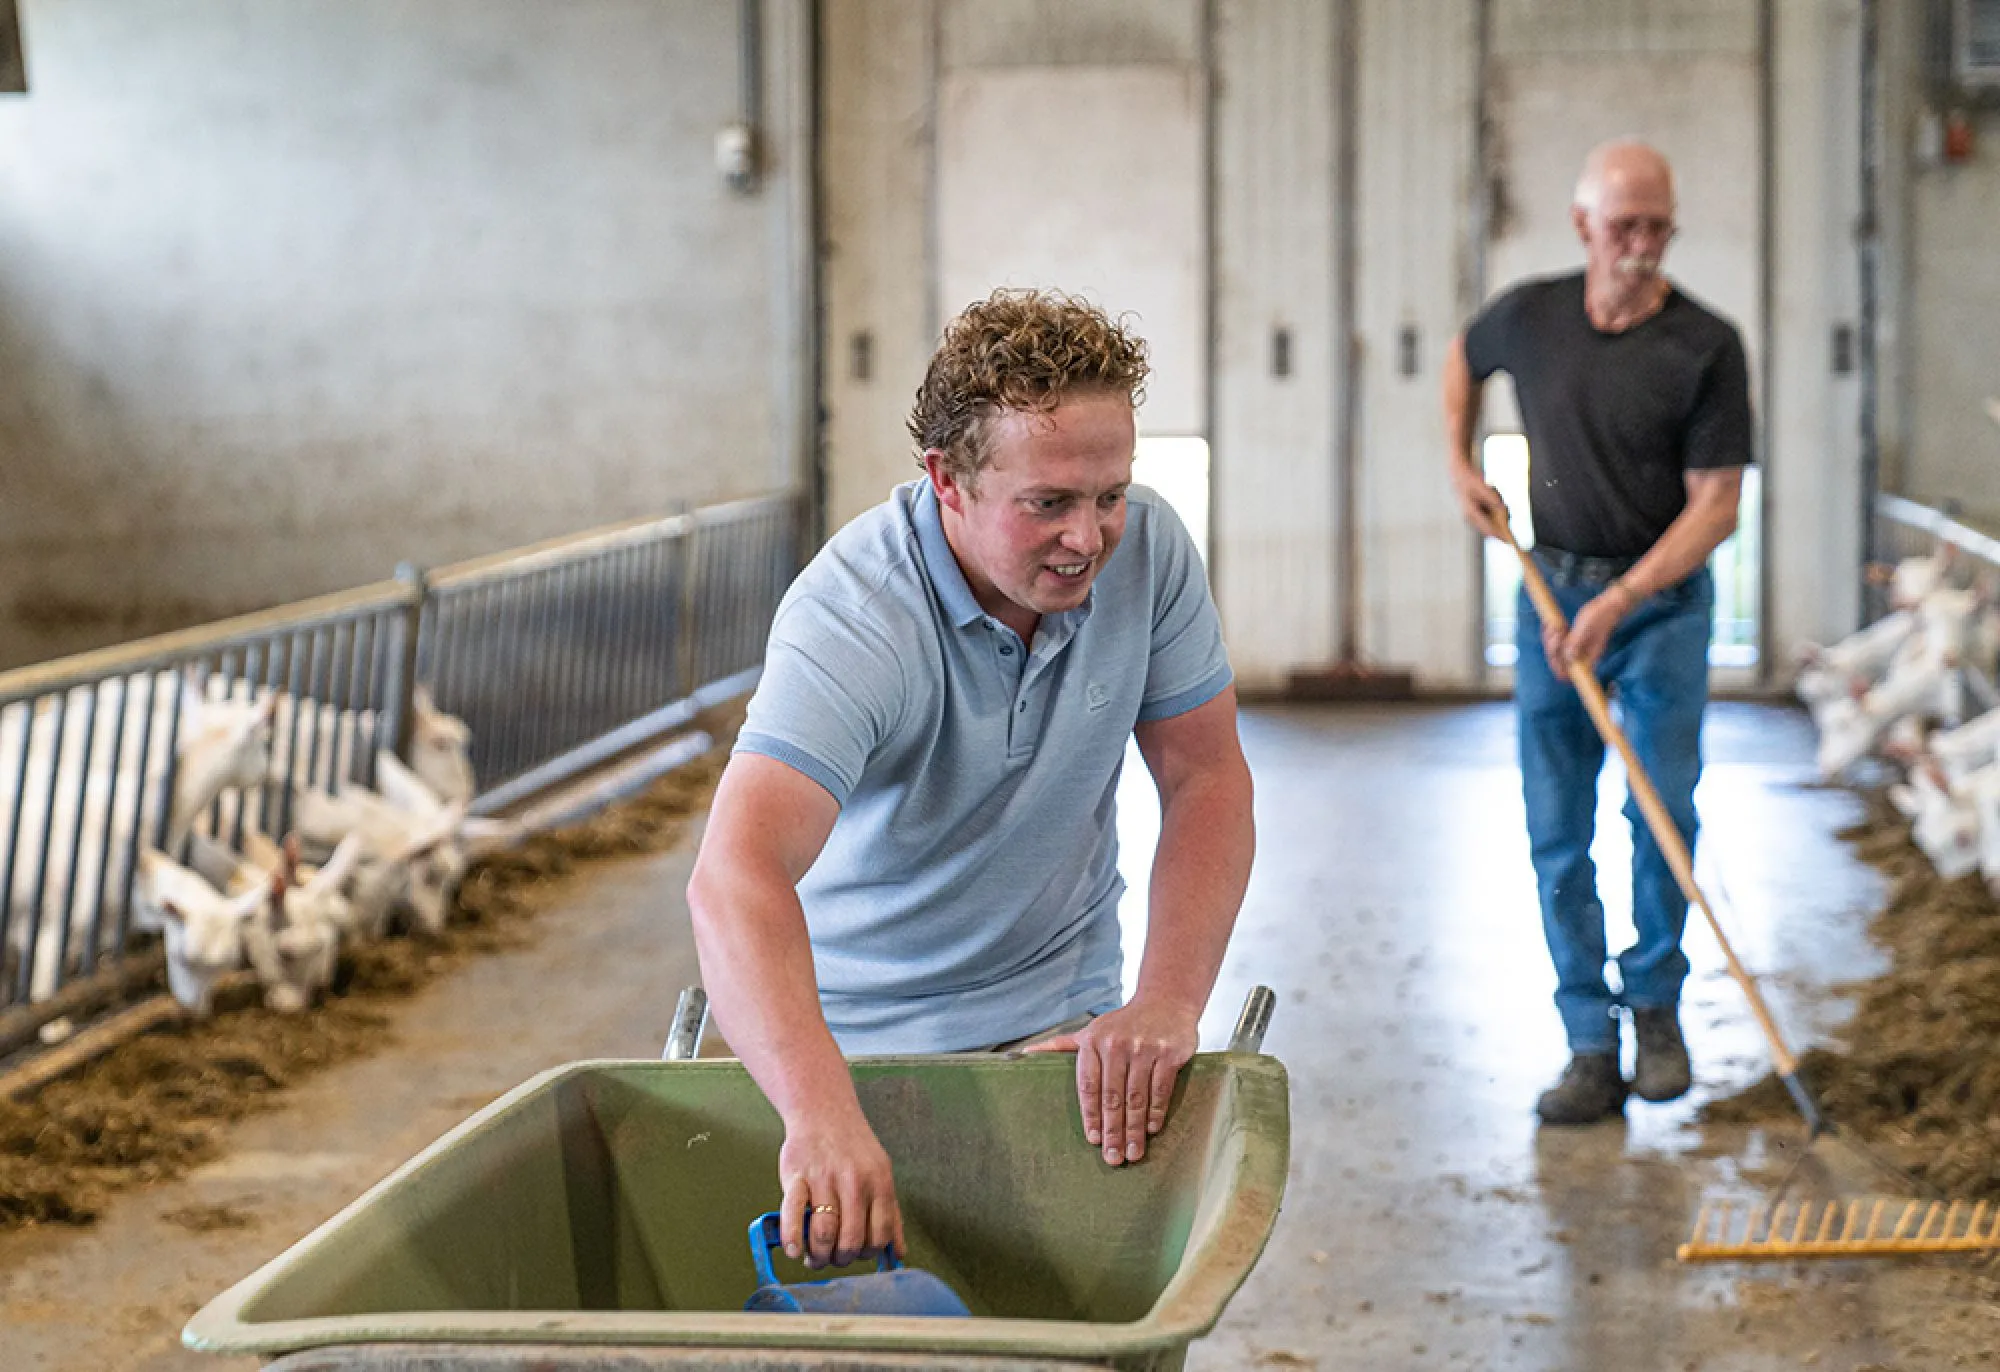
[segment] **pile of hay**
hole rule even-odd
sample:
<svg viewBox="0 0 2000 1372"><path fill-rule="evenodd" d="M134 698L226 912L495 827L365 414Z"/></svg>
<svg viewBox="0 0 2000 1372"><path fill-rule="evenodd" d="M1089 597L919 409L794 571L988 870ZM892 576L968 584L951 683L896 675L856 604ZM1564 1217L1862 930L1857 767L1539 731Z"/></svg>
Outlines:
<svg viewBox="0 0 2000 1372"><path fill-rule="evenodd" d="M0 1101L0 1229L39 1223L89 1224L111 1191L177 1176L215 1154L220 1126L264 1108L288 1086L323 1067L373 1050L386 1043L386 1007L471 957L527 942L530 917L563 897L581 864L616 855L661 851L677 842L687 819L705 808L728 754L726 742L637 795L573 826L544 835L482 861L466 874L449 927L438 940L388 939L345 951L331 994L310 1013L283 1016L255 1006L225 1010L209 1020L179 1022L125 1044L25 1101ZM701 721L716 738L733 737L735 718L727 715Z"/></svg>
<svg viewBox="0 0 2000 1372"><path fill-rule="evenodd" d="M1892 956L1891 969L1876 979L1838 987L1856 1006L1838 1049L1814 1048L1800 1059L1800 1076L1833 1120L1943 1195L2000 1201L2000 907L1977 874L1953 882L1941 879L1910 838L1908 822L1878 792L1867 795L1868 817L1840 833L1862 858L1891 878L1892 895L1870 927L1870 936ZM1708 1121L1755 1122L1797 1115L1774 1074L1735 1097L1711 1103L1702 1113Z"/></svg>

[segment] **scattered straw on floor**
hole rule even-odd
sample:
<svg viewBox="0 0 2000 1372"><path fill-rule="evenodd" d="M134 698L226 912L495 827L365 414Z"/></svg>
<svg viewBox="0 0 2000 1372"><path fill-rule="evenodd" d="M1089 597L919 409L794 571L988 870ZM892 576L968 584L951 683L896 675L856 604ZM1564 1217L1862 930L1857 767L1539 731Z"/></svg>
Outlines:
<svg viewBox="0 0 2000 1372"><path fill-rule="evenodd" d="M131 1041L25 1101L0 1101L0 1230L38 1223L89 1224L112 1191L177 1176L215 1153L220 1126L268 1106L289 1085L328 1065L378 1049L390 1042L387 1006L473 956L526 944L533 936L529 917L563 897L583 865L599 858L665 850L679 839L686 820L705 807L728 754L725 743L640 794L580 823L484 859L466 875L450 926L436 941L396 937L344 952L332 994L308 1014L280 1015L255 1007L227 1011L202 1022L180 1022ZM732 737L739 710L699 721L719 740ZM214 1222L214 1217L189 1216L191 1228Z"/></svg>
<svg viewBox="0 0 2000 1372"><path fill-rule="evenodd" d="M2000 906L1977 875L1945 882L1910 839L1908 824L1879 792L1867 794L1868 817L1840 834L1861 857L1891 878L1891 897L1870 928L1871 937L1892 956L1891 970L1879 977L1839 988L1857 1007L1838 1048L1813 1048L1800 1059L1800 1075L1834 1121L1942 1194L2000 1201ZM1754 1122L1796 1115L1782 1084L1772 1074L1737 1096L1711 1103L1702 1114L1713 1121Z"/></svg>

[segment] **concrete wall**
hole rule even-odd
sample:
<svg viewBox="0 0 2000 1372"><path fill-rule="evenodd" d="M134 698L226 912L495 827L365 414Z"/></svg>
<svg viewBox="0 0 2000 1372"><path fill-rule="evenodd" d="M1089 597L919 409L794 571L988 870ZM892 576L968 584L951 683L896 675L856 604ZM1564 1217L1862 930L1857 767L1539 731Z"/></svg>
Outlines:
<svg viewBox="0 0 2000 1372"><path fill-rule="evenodd" d="M1475 541L1460 519L1446 480L1444 427L1439 398L1442 353L1476 301L1466 225L1474 184L1477 48L1476 6L1445 0L1354 0L1359 16L1358 176L1356 214L1358 289L1355 325L1361 354L1359 391L1361 546L1360 656L1415 672L1421 685L1457 687L1477 683ZM1414 369L1402 366L1406 330L1414 347Z"/></svg>
<svg viewBox="0 0 2000 1372"><path fill-rule="evenodd" d="M1895 59L1884 85L1885 216L1899 219L1902 298L1891 322L1901 370L1889 378L1902 404L1884 460L1883 487L1933 505L1954 500L1983 523L2000 529L2000 429L1986 411L1987 398L2000 396L2000 108L1970 108L1974 151L1966 161L1942 157L1940 120L1946 105L1928 87L1922 31L1927 5L1885 3L1884 53Z"/></svg>
<svg viewBox="0 0 2000 1372"><path fill-rule="evenodd" d="M1861 531L1859 373L1841 367L1837 333L1852 339L1858 322L1859 271L1854 229L1859 215L1859 6L1851 0L1775 0L1771 65L1775 88L1771 201L1770 324L1764 489L1768 573L1766 641L1774 648L1773 671L1781 680L1790 674L1792 650L1801 641L1831 642L1858 626Z"/></svg>
<svg viewBox="0 0 2000 1372"><path fill-rule="evenodd" d="M1025 68L1199 68L1202 5L1194 0L822 0L822 329L828 528L836 528L918 472L904 422L943 321L966 302L941 298L939 101L955 77ZM1032 196L1036 183L1031 165L991 169L999 193L1013 185Z"/></svg>
<svg viewBox="0 0 2000 1372"><path fill-rule="evenodd" d="M823 0L821 15L821 94L822 336L827 529L836 529L917 472L904 422L934 344L931 255L931 203L938 51L938 20L936 0L884 5L877 0Z"/></svg>
<svg viewBox="0 0 2000 1372"><path fill-rule="evenodd" d="M1341 568L1337 554L1342 515L1335 479L1339 382L1338 217L1336 211L1338 18L1335 7L1313 0L1223 0L1216 11L1214 177L1215 313L1211 431L1214 507L1212 580L1237 667L1262 685L1278 685L1289 665L1329 660L1338 648Z"/></svg>
<svg viewBox="0 0 2000 1372"><path fill-rule="evenodd" d="M738 114L738 5L717 0L285 0L25 0L32 94L0 102L0 659L10 663L373 579L404 558L432 564L635 515L799 484L808 453L808 125L809 40L797 5L767 0L764 33L767 184L752 196L731 192L714 169L714 133Z"/></svg>

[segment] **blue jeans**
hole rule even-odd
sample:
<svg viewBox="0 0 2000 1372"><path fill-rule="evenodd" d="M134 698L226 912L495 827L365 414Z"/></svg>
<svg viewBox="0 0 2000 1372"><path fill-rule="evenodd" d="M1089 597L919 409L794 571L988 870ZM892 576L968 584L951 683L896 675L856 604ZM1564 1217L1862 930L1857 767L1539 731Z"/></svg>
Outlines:
<svg viewBox="0 0 2000 1372"><path fill-rule="evenodd" d="M1604 918L1591 858L1598 780L1606 750L1573 684L1551 672L1540 639L1540 622L1524 589L1518 599L1515 693L1526 817L1545 936L1558 978L1555 1000L1573 1054L1615 1051L1619 1040L1612 1013L1617 1003L1636 1008L1675 1006L1690 964L1679 948L1689 906L1634 801L1629 796L1623 810L1633 833L1633 910L1637 941L1617 957L1623 993L1615 998L1607 983ZM1698 825L1692 797L1701 771L1700 726L1706 702L1714 590L1707 568L1643 601L1616 629L1596 669L1622 726L1691 853ZM1602 582L1552 586L1563 613L1570 618L1605 586Z"/></svg>

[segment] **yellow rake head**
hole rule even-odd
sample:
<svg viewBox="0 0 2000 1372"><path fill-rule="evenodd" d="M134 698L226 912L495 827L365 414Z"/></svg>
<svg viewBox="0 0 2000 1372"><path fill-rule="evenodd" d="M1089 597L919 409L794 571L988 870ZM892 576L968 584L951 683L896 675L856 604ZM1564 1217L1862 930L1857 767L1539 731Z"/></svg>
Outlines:
<svg viewBox="0 0 2000 1372"><path fill-rule="evenodd" d="M1781 1203L1774 1207L1727 1202L1705 1203L1698 1210L1690 1240L1678 1248L1676 1258L1683 1263L1711 1261L1780 1261L1815 1258L1859 1258L2000 1250L2000 1209L1983 1200L1977 1204L1880 1197L1869 1200Z"/></svg>

